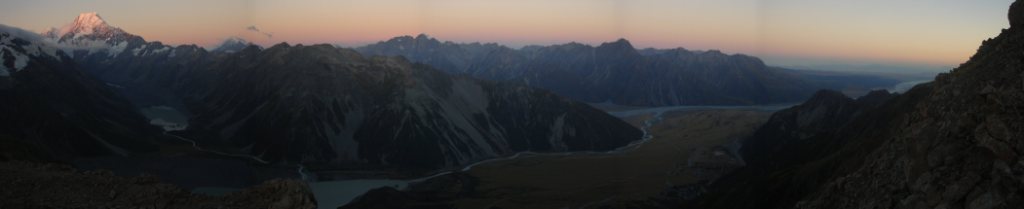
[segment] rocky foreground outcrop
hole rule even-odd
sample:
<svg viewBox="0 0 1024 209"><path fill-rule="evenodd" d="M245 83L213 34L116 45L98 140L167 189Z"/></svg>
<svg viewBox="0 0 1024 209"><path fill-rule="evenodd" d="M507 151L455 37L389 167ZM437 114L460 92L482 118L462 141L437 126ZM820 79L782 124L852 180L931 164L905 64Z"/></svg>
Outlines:
<svg viewBox="0 0 1024 209"><path fill-rule="evenodd" d="M747 140L743 149L748 166L712 186L710 193L686 205L695 208L922 208L959 208L980 209L1024 207L1024 129L1024 13L1024 2L1018 1L1011 6L1009 17L1011 27L992 39L986 40L971 59L949 73L940 74L932 83L917 86L904 94L888 99L879 106L861 110L844 121L841 117L820 117L805 124L824 124L828 126L801 126L809 128L766 125L760 133L791 133L756 136ZM810 110L805 107L797 107L792 111L784 111L779 114Z"/></svg>
<svg viewBox="0 0 1024 209"><path fill-rule="evenodd" d="M304 182L293 180L271 180L259 185L237 192L230 193L223 196L211 196L195 194L172 185L163 183L153 176L124 177L116 176L109 172L100 170L92 171L79 171L69 166L56 164L20 162L0 162L0 208L170 208L192 209L201 208L262 208L285 209L309 209L316 208L316 202L310 189Z"/></svg>

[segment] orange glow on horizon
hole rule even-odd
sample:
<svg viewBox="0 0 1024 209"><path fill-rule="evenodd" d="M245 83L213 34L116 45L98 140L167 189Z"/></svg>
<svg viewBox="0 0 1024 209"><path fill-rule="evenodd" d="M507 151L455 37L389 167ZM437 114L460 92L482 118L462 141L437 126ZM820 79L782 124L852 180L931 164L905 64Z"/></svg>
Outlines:
<svg viewBox="0 0 1024 209"><path fill-rule="evenodd" d="M685 48L693 50L717 49L727 53L740 53L758 56L780 56L953 65L958 64L972 55L981 41L995 35L1006 26L1005 12L1010 0L975 2L954 1L922 2L874 0L854 1L785 0L768 1L746 0L704 1L698 0L657 0L635 1L607 0L570 0L558 1L536 0L504 1L434 0L399 0L389 1L347 0L339 1L317 0L276 1L254 0L201 1L197 0L165 1L116 1L102 0L69 2L52 0L10 2L0 9L0 18L6 24L39 31L67 23L80 12L97 11L111 24L152 41L161 41L168 44L195 44L207 47L214 47L227 37L238 36L265 46L286 42L297 44L324 43L357 46L386 40L397 36L427 34L442 41L498 43L517 48L524 45L546 45L576 42L594 45L626 37L638 48ZM249 26L256 26L273 36L267 37L244 29Z"/></svg>

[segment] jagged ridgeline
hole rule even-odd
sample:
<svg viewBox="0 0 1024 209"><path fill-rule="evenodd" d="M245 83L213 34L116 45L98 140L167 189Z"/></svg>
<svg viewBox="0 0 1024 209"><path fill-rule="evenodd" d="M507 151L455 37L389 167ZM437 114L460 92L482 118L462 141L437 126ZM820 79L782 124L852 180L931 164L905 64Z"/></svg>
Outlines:
<svg viewBox="0 0 1024 209"><path fill-rule="evenodd" d="M450 76L425 65L411 63L404 59L393 57L365 57L354 51L326 45L302 46L279 44L262 51L252 47L225 57L210 67L217 70L215 81L202 96L203 105L193 109L197 116L192 120L193 129L208 136L207 141L218 141L233 147L246 147L246 152L271 160L321 162L364 163L426 169L458 166L481 160L523 151L558 151L611 150L638 139L641 134L637 129L601 111L542 90L537 90L520 85L485 82L466 77Z"/></svg>
<svg viewBox="0 0 1024 209"><path fill-rule="evenodd" d="M79 77L72 78L98 87L72 89L96 89L98 93L73 95L99 100L86 104L104 107L124 107L126 113L138 114L130 104L140 107L158 106L180 109L189 116L188 129L173 133L196 140L202 147L225 152L252 155L274 163L303 163L327 165L352 165L395 168L401 171L426 171L455 167L487 159L521 152L604 151L621 147L642 137L640 131L624 122L590 106L544 91L517 84L483 81L464 76L451 76L426 65L413 63L398 57L367 57L349 49L341 49L329 45L295 46L279 44L266 50L241 40L229 39L231 49L209 52L194 45L168 46L158 42L150 42L110 25L95 13L85 13L67 26L49 31L26 39L51 44L49 51L63 50L66 57L54 60ZM4 70L5 75L15 78L14 86L49 85L41 80L21 80L17 79L42 70L30 70L40 63L35 56L28 57L28 66L21 70L22 56L5 57L5 62L19 70ZM103 149L116 150L138 146L131 140L105 143ZM42 96L68 92L27 92L14 88L13 93ZM100 104L118 99L101 99L96 94L129 99L116 105ZM123 127L139 126L150 128L140 116L124 114L140 119ZM74 105L55 96L54 101L37 101L46 104ZM99 115L89 119L104 120L109 116ZM89 131L108 131L103 126ZM22 54L25 49L11 48ZM25 139L24 133L15 138Z"/></svg>
<svg viewBox="0 0 1024 209"><path fill-rule="evenodd" d="M804 74L800 71L768 66L759 58L740 54L729 55L716 50L702 51L693 51L681 48L669 49L646 49L638 50L628 41L623 39L594 46L577 43L571 43L547 46L526 46L519 50L496 44L442 42L422 34L415 37L403 36L358 48L361 53L373 55L402 56L414 61L428 64L450 74L467 75L482 79L520 82L531 86L550 90L558 94L582 101L598 103L609 102L626 105L649 106L694 105L739 105L793 103L803 101L818 89L839 89L854 86L867 89L885 87L897 83L890 79L849 76L842 79L824 79Z"/></svg>
<svg viewBox="0 0 1024 209"><path fill-rule="evenodd" d="M149 152L157 150L154 137L160 130L149 125L144 117L125 99L118 95L102 82L96 80L80 70L72 58L48 41L31 32L0 25L0 98L0 141L1 159L46 160L67 160L76 158Z"/></svg>

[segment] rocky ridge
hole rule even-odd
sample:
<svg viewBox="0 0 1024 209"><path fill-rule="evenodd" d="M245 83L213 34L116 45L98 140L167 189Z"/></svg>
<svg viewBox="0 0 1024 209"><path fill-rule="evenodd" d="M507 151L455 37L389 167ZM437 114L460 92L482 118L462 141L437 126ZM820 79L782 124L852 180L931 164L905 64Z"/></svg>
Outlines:
<svg viewBox="0 0 1024 209"><path fill-rule="evenodd" d="M818 89L873 88L895 84L895 80L865 76L833 75L813 75L803 72L767 66L758 58L740 54L726 54L716 50L702 51L693 51L681 48L657 50L653 49L636 50L628 40L622 39L593 46L577 43L571 43L547 46L529 46L518 50L495 44L442 42L422 34L416 37L404 36L357 48L361 53L371 55L402 56L414 61L430 65L449 74L466 75L487 80L519 82L535 87L550 90L558 94L583 101L596 103L609 102L625 105L647 106L696 105L737 105L785 103L802 101ZM832 82L839 79L845 82Z"/></svg>
<svg viewBox="0 0 1024 209"><path fill-rule="evenodd" d="M0 70L7 75L0 77L0 103L0 132L12 141L21 141L8 149L33 150L34 158L58 160L73 159L79 157L113 155L127 155L155 150L155 136L159 131L146 123L144 117L125 99L109 89L107 85L90 77L79 69L68 55L37 35L19 29L2 26L0 32L0 53L4 66Z"/></svg>
<svg viewBox="0 0 1024 209"><path fill-rule="evenodd" d="M452 77L424 65L411 63L404 59L391 57L364 57L357 52L327 45L295 46L280 44L265 50L250 48L213 64L215 83L206 91L200 93L205 104L190 109L197 115L191 122L204 141L236 148L247 147L247 152L271 161L383 165L423 169L452 168L485 159L527 151L547 152L593 150L610 150L639 139L641 132L619 120L587 105L562 98L548 92L514 84L485 82L465 77Z"/></svg>
<svg viewBox="0 0 1024 209"><path fill-rule="evenodd" d="M189 118L189 128L179 133L198 142L200 146L225 152L257 156L265 161L293 163L303 162L328 166L379 166L409 168L404 170L431 170L456 167L477 161L524 151L548 152L614 149L640 138L640 131L600 111L542 90L535 90L519 84L481 81L469 77L446 75L431 67L392 57L366 57L355 51L324 45L309 46L281 44L265 49L251 44L233 53L209 52L195 45L170 46L138 38L138 42L113 55L74 48L67 49L77 67L106 83L138 107L165 106L185 112ZM109 44L102 51L116 49L116 44Z"/></svg>
<svg viewBox="0 0 1024 209"><path fill-rule="evenodd" d="M1024 99L1024 44L1024 2L1015 1L1009 11L1010 27L994 38L986 40L971 59L950 72L941 74L931 83L920 85L873 108L865 109L848 120L820 118L815 123L842 124L835 129L820 127L808 138L797 139L799 143L771 146L766 142L789 141L786 136L757 136L750 138L744 148L748 160L769 158L760 163L754 162L722 181L711 186L710 193L689 204L695 208L968 208L972 209L1013 208L1024 205L1024 165L1020 153L1024 153L1024 144L1019 139L1024 129L1022 108ZM766 125L765 131L781 133L801 133Z"/></svg>

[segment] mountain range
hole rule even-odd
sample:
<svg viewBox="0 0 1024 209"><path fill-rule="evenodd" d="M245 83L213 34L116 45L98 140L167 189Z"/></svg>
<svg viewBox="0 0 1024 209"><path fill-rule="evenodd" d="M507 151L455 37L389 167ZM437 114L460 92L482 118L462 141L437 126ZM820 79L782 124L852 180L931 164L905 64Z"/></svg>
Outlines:
<svg viewBox="0 0 1024 209"><path fill-rule="evenodd" d="M0 70L0 100L5 101L0 104L0 137L9 146L4 146L5 153L40 160L67 160L79 157L114 155L127 155L132 153L156 151L154 137L160 130L148 125L147 120L124 98L116 93L107 85L92 78L80 69L70 56L39 36L23 30L0 25L0 56L3 60Z"/></svg>
<svg viewBox="0 0 1024 209"><path fill-rule="evenodd" d="M411 63L401 58L389 57L365 57L354 51L326 45L307 46L279 44L264 50L252 47L219 60L211 68L216 70L215 81L202 96L203 106L189 109L197 115L189 122L195 131L207 131L207 136L237 147L248 147L248 152L269 160L283 159L292 162L360 162L385 165L396 165L402 168L451 168L486 159L526 151L612 150L639 138L641 133L625 123L585 104L579 103L548 92L519 85L485 82L466 77L450 76L425 65Z"/></svg>
<svg viewBox="0 0 1024 209"><path fill-rule="evenodd" d="M329 166L364 166L388 168L404 172L425 172L459 167L470 163L520 152L599 151L615 149L641 138L641 131L591 106L544 91L517 84L489 82L461 76L451 76L424 65L393 57L366 57L353 50L324 45L309 46L281 44L265 49L251 44L237 52L205 50L194 45L168 46L158 42L150 42L110 25L95 13L84 13L67 26L38 35L6 33L12 40L7 50L25 54L26 49L49 44L44 51L60 54L61 58L28 57L28 64L21 64L25 56L4 52L4 62L19 69L3 71L14 80L11 94L53 98L42 101L11 99L29 104L53 104L116 109L123 114L87 115L87 119L100 121L127 118L134 120L121 125L137 131L154 130L138 112L138 108L158 106L179 110L188 117L188 128L172 134L186 137L207 149L256 157L262 161L293 164L298 163ZM54 73L35 70L43 63L61 63L60 69L76 76L67 81L27 80L26 75ZM111 141L105 147L108 153L142 145L146 137L121 136L101 138ZM49 91L26 88L34 85L55 87L53 83L81 82L89 85ZM40 140L30 140L47 135L27 133L13 137L25 142L48 144ZM89 128L95 124L75 123L88 132L108 131L105 127ZM4 110L38 115L12 106ZM11 131L37 130L13 125ZM63 100L79 98L85 100L78 104ZM11 124L23 121L19 118L7 118ZM99 110L82 110L87 113L109 113ZM95 92L78 92L91 89Z"/></svg>
<svg viewBox="0 0 1024 209"><path fill-rule="evenodd" d="M777 112L749 137L742 139L738 154L746 165L714 181L703 184L685 199L660 197L613 205L635 208L1010 208L1024 206L1024 144L1016 138L1024 133L1024 2L1015 1L1009 11L1009 26L997 37L984 41L974 56L954 70L900 94L876 90L854 99L834 89L851 87L867 89L895 83L884 78L809 73L768 66L756 57L711 51L636 49L625 38L594 47L578 43L513 49L495 44L441 42L425 35L400 37L352 50L328 45L294 45L282 43L265 49L240 39L229 39L218 49L209 51L196 45L171 46L149 41L108 24L96 13L82 13L70 24L38 34L0 24L0 157L0 184L20 193L4 193L0 206L24 204L62 208L81 207L79 197L100 205L118 201L136 208L149 202L197 201L182 206L273 204L279 208L313 208L310 190L299 182L273 181L261 187L217 198L193 195L147 177L121 178L99 171L81 171L45 163L65 163L108 156L134 157L173 156L201 152L204 160L245 157L253 164L310 165L318 169L385 170L412 176L457 169L476 162L527 152L609 151L642 139L645 132L583 102L604 102L642 106L766 104L805 101L799 105ZM156 119L139 111L150 106L174 110L188 119L183 130L156 127ZM414 195L391 189L380 189L369 201L388 202L425 196L463 196L446 191L427 191ZM472 187L473 178L457 172L427 182L455 182L438 188ZM53 202L49 195L69 196L70 201ZM152 194L160 198L138 200L139 194ZM40 193L75 191L81 195ZM845 82L829 82L837 77L852 78ZM170 169L185 170L193 164Z"/></svg>
<svg viewBox="0 0 1024 209"><path fill-rule="evenodd" d="M897 95L877 93L854 100L834 92L821 92L804 104L779 112L751 137L745 140L741 153L748 162L747 166L709 186L706 195L684 204L696 208L1012 208L1024 206L1024 164L1020 155L1024 152L1024 144L1019 140L1024 126L1021 107L1024 102L1022 71L1024 64L1024 2L1016 1L1011 5L1008 16L1010 28L1003 30L997 37L985 40L969 60L950 72L938 75L934 82L918 85L905 93Z"/></svg>
<svg viewBox="0 0 1024 209"><path fill-rule="evenodd" d="M866 90L891 86L899 82L894 79L872 76L841 74L824 75L767 66L758 58L741 54L729 55L716 50L702 51L691 51L683 48L638 50L627 40L621 39L596 46L574 43L546 46L528 46L518 50L496 44L442 42L423 34L414 37L403 36L357 48L360 53L373 55L402 56L414 61L427 64L451 74L465 75L488 80L517 82L553 91L558 94L582 101L596 103L610 102L616 104L638 106L709 105L738 105L795 103L803 100L819 89L847 90L851 89Z"/></svg>
<svg viewBox="0 0 1024 209"><path fill-rule="evenodd" d="M834 90L820 90L801 104L776 112L754 133L740 141L741 146L736 154L743 159L744 166L715 180L676 188L668 187L661 195L640 200L605 200L586 205L595 208L693 208L712 209L853 208L960 208L977 209L1018 208L1024 204L1024 157L1024 144L1019 138L1024 132L1024 85L1024 3L1018 0L1009 9L1009 28L1002 31L997 37L985 40L969 60L950 72L937 75L935 81L918 85L901 94L878 90L855 99ZM480 190L474 182L480 180L461 172L416 185L405 191L383 188L375 190L343 208L393 208L452 207L452 200L474 200L473 191Z"/></svg>

